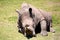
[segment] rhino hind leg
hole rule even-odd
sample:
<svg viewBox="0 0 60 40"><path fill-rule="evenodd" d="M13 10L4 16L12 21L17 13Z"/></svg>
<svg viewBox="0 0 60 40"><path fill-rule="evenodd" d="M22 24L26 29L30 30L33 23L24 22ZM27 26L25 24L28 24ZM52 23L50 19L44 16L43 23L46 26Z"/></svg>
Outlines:
<svg viewBox="0 0 60 40"><path fill-rule="evenodd" d="M50 32L55 33L55 31L52 27L52 21L47 21L47 31Z"/></svg>
<svg viewBox="0 0 60 40"><path fill-rule="evenodd" d="M50 28L50 32L55 33L55 31L51 26Z"/></svg>
<svg viewBox="0 0 60 40"><path fill-rule="evenodd" d="M50 31L50 22L48 21L46 21L47 25L46 23L47 26L46 29L49 33Z"/></svg>
<svg viewBox="0 0 60 40"><path fill-rule="evenodd" d="M52 27L52 22L50 22L50 32L55 33L55 31Z"/></svg>

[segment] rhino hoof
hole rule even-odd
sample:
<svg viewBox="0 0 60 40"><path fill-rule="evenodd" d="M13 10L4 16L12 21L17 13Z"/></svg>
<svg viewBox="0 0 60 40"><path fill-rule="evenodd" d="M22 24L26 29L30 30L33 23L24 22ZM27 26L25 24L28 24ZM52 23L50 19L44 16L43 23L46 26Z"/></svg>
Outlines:
<svg viewBox="0 0 60 40"><path fill-rule="evenodd" d="M46 32L41 32L41 35L44 36L48 36L48 33Z"/></svg>

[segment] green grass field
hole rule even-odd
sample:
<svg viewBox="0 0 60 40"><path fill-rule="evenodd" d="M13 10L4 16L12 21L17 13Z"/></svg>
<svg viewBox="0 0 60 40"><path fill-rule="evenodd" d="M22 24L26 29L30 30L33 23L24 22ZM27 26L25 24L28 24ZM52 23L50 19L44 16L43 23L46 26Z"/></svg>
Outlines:
<svg viewBox="0 0 60 40"><path fill-rule="evenodd" d="M47 11L52 13L53 21L53 27L56 31L56 33L54 33L48 32L48 36L42 36L39 34L37 34L37 37L30 38L29 40L56 40L60 40L60 0L0 0L0 40L28 40L26 37L23 37L25 36L20 33L18 33L17 24L18 15L15 10L18 9L20 9L21 4L25 1L26 2L31 4L38 8L40 8Z"/></svg>

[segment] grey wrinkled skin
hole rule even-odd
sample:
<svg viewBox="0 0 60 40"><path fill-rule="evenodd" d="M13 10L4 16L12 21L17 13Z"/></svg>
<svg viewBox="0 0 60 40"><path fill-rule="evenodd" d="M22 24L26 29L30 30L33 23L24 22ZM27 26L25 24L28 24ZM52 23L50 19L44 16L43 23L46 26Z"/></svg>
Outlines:
<svg viewBox="0 0 60 40"><path fill-rule="evenodd" d="M20 10L16 10L16 12L17 12L19 17L18 18L18 30L26 36L28 33L28 35L31 34L34 36L35 36L35 29L34 22L30 14L30 11L28 5L25 3L23 3Z"/></svg>

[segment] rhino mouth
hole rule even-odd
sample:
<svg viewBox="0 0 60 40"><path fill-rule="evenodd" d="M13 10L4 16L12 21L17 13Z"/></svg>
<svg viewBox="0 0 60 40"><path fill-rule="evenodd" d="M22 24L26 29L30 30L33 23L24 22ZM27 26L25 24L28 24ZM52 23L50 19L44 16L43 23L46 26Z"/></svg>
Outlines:
<svg viewBox="0 0 60 40"><path fill-rule="evenodd" d="M33 35L33 34L31 30L26 30L26 35L27 33L26 37L29 37L27 36L32 37Z"/></svg>

